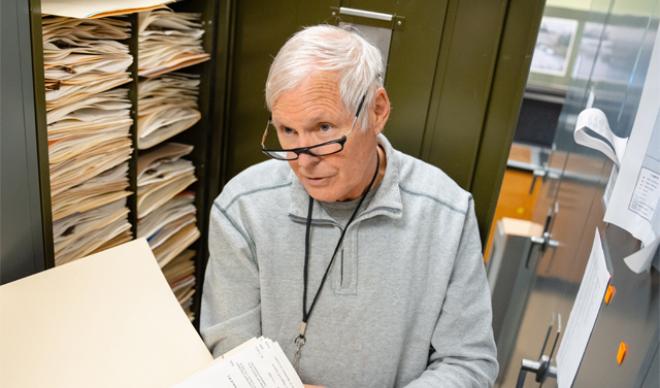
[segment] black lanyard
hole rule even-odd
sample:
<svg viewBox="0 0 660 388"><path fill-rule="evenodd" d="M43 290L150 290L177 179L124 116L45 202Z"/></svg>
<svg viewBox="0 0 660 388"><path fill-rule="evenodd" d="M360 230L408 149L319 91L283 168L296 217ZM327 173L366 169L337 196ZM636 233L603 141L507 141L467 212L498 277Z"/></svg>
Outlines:
<svg viewBox="0 0 660 388"><path fill-rule="evenodd" d="M372 187L377 177L380 163L380 158L377 151L377 165L373 176L368 186L362 196L343 230L337 243L330 261L327 266L324 274L310 306L306 311L307 297L309 260L311 223L314 199L310 196L309 199L308 213L306 223L305 247L304 268L303 278L304 282L302 306L302 320L299 326L299 332L294 341L297 347L294 359L294 365L298 370L300 356L302 348L306 341L306 336L305 336L307 324L321 292L330 270L344 238L346 231L355 218L360 208Z"/></svg>

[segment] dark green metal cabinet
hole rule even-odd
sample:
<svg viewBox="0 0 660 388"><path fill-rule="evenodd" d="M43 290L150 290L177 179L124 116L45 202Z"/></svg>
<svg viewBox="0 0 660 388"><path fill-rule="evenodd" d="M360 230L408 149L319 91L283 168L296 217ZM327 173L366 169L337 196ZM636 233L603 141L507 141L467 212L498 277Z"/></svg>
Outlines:
<svg viewBox="0 0 660 388"><path fill-rule="evenodd" d="M206 260L207 232L210 196L214 194L220 176L217 169L217 149L211 145L220 142L222 126L212 125L222 116L215 107L224 103L224 93L217 93L216 87L224 89L225 80L219 70L227 67L227 55L217 55L215 49L224 48L225 42L216 42L218 26L227 26L229 23L218 23L219 15L227 14L228 1L218 5L215 1L199 0L189 0L170 5L175 11L200 12L204 31L203 43L205 50L211 54L212 60L183 70L200 76L199 108L203 118L195 125L170 140L194 145L194 149L190 156L195 166L197 181L190 188L195 191L195 204L197 212L197 225L202 235L190 248L196 251L196 276L199 282L194 301L194 311L199 312L202 279ZM54 254L51 209L51 199L48 160L48 142L44 85L41 0L31 0L19 8L22 19L29 17L29 26L18 29L21 54L31 51L32 77L33 89L29 95L25 92L22 102L28 115L32 110L34 115L26 120L25 138L31 142L25 146L30 151L28 164L37 164L35 171L38 178L38 190L40 206L40 222L31 228L31 235L41 237L42 249L34 249L41 252L41 257L36 259L37 263L30 268L33 272L54 266ZM132 25L132 37L127 43L134 60L130 70L134 81L123 86L129 90L129 98L132 104L131 112L134 122L131 131L134 146L132 156L129 160L129 177L131 194L128 198L129 219L135 237L137 225L137 137L138 35L138 14L129 14L128 18ZM17 259L1 261L0 265L7 261L18 267L29 268L25 256L11 252ZM7 277L12 279L27 275L32 271L12 271ZM35 128L34 133L27 133L27 124L32 124L33 119ZM20 128L14 132L24 131Z"/></svg>
<svg viewBox="0 0 660 388"><path fill-rule="evenodd" d="M340 15L336 11L339 6L392 14L402 21L401 25L392 24L392 35L385 83L391 99L393 109L385 133L397 149L439 166L463 187L473 192L482 235L486 235L496 202L527 76L537 31L543 9L543 1L503 0L319 1L279 0L268 2L244 1L227 3L226 34L228 65L225 73L226 83L216 87L218 93L225 92L223 152L220 169L221 182L225 182L245 168L264 159L259 151L260 136L268 117L263 94L268 69L273 57L286 39L303 26L343 21L364 24L376 23L364 18Z"/></svg>

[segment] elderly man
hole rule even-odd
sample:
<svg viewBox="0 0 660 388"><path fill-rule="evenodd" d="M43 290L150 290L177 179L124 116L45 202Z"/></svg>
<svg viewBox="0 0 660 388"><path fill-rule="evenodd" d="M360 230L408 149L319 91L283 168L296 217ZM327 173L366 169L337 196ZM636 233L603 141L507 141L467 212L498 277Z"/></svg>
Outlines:
<svg viewBox="0 0 660 388"><path fill-rule="evenodd" d="M263 135L262 151L274 159L249 168L230 181L216 200L211 213L209 241L210 257L205 278L200 327L205 341L217 356L253 337L262 335L278 341L305 383L334 387L483 387L492 385L498 371L491 325L491 308L472 198L439 169L395 150L381 133L390 115L390 103L383 85L383 66L380 52L356 33L331 26L314 26L298 32L280 49L271 66L265 90L267 105L272 114Z"/></svg>

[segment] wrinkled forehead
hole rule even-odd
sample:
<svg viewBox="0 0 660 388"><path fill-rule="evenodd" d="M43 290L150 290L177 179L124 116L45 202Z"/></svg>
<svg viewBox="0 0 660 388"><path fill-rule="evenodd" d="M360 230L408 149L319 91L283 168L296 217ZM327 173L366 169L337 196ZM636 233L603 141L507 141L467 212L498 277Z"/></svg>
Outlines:
<svg viewBox="0 0 660 388"><path fill-rule="evenodd" d="M319 120L340 120L352 116L344 104L340 94L339 85L339 78L335 72L315 72L306 77L297 85L282 92L275 101L272 107L272 118L275 123L287 124L293 122L302 124Z"/></svg>

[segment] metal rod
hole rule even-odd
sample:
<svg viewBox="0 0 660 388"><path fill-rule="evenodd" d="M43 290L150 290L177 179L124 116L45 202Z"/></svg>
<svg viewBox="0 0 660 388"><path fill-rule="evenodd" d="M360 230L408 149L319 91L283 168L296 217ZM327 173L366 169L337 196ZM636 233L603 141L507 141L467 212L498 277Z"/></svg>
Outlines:
<svg viewBox="0 0 660 388"><path fill-rule="evenodd" d="M360 17L379 20L386 21L391 21L394 19L394 15L383 13L353 8L345 7L339 7L339 14Z"/></svg>
<svg viewBox="0 0 660 388"><path fill-rule="evenodd" d="M525 379L527 372L531 372L535 373L539 370L541 366L541 362L526 359L522 359L521 365L516 385L516 388L524 388Z"/></svg>

